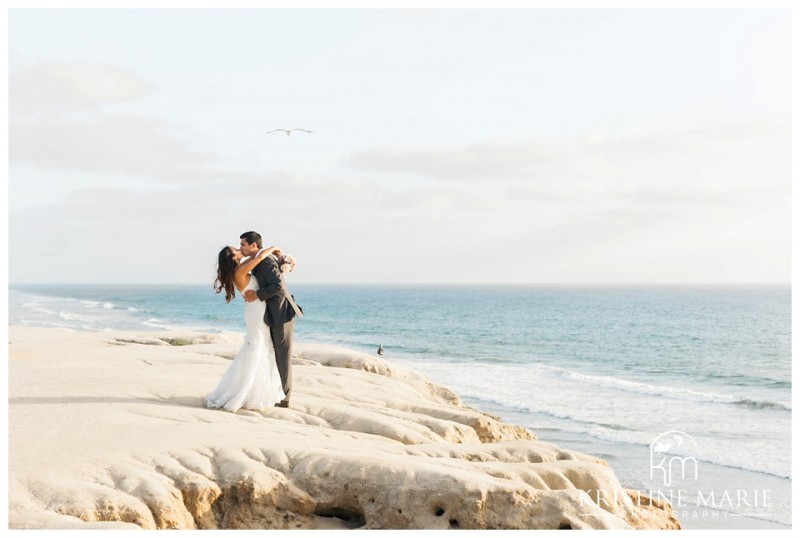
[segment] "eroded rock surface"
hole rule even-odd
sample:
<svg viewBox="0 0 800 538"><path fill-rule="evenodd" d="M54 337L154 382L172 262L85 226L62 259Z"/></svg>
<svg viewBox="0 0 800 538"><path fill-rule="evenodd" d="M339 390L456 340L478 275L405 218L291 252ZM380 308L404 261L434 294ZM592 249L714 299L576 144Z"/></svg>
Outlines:
<svg viewBox="0 0 800 538"><path fill-rule="evenodd" d="M94 333L12 327L10 344L9 455L9 525L14 528L269 529L317 528L436 529L680 528L669 506L626 491L603 460L539 441L533 433L462 405L456 393L410 370L360 352L329 346L297 345L292 408L232 413L202 408L202 399L223 373L240 342L235 336L177 333L147 335Z"/></svg>

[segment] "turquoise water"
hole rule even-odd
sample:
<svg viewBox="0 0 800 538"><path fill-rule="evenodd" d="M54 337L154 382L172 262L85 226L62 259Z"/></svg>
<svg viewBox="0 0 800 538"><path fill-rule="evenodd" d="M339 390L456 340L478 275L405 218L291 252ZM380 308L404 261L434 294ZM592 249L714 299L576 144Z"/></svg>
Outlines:
<svg viewBox="0 0 800 538"><path fill-rule="evenodd" d="M383 343L387 360L410 366L458 392L467 404L536 430L540 439L606 458L626 487L670 495L678 485L686 490L677 514L687 528L781 527L791 523L791 287L479 287L295 285L291 288L307 315L296 325L297 340L333 343L373 353ZM85 330L149 330L185 328L207 331L242 331L241 298L228 305L207 286L14 286L9 292L9 324L64 326ZM666 454L689 458L698 476L690 473L668 485L653 458ZM679 432L687 441L681 446L662 442L666 432ZM769 492L759 503L756 489Z"/></svg>

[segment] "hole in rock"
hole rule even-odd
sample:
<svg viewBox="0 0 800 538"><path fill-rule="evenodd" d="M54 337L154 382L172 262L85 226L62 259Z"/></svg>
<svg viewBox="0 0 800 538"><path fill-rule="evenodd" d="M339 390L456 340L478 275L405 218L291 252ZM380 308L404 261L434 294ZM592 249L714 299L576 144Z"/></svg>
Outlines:
<svg viewBox="0 0 800 538"><path fill-rule="evenodd" d="M456 529L460 528L458 521L454 519L450 519L449 522L450 528L452 529Z"/></svg>
<svg viewBox="0 0 800 538"><path fill-rule="evenodd" d="M435 511L435 515L438 517L442 516L445 512L445 510L440 507L437 507Z"/></svg>
<svg viewBox="0 0 800 538"><path fill-rule="evenodd" d="M572 530L572 528L570 524L566 522L564 523L563 523L557 528L560 530Z"/></svg>
<svg viewBox="0 0 800 538"><path fill-rule="evenodd" d="M349 509L333 507L319 510L314 512L314 515L322 517L336 518L342 520L348 529L353 529L361 527L365 525L366 521L363 514Z"/></svg>

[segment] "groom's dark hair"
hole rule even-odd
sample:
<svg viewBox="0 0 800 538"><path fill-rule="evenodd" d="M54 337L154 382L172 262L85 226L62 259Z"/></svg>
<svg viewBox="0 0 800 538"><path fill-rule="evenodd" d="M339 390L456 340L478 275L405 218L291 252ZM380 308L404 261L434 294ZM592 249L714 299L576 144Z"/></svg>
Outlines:
<svg viewBox="0 0 800 538"><path fill-rule="evenodd" d="M252 231L244 232L240 237L240 239L245 239L248 244L252 244L255 243L259 249L263 248L261 235L256 232Z"/></svg>

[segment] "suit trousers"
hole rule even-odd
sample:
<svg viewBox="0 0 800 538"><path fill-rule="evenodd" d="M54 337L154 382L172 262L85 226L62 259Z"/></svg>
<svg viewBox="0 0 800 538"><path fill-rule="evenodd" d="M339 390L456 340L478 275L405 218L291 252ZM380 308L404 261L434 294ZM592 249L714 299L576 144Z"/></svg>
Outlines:
<svg viewBox="0 0 800 538"><path fill-rule="evenodd" d="M291 367L292 345L292 340L295 317L285 324L269 327L272 339L275 355L277 367L281 378L282 386L285 395L284 402L288 403L291 395L292 383L292 371Z"/></svg>

